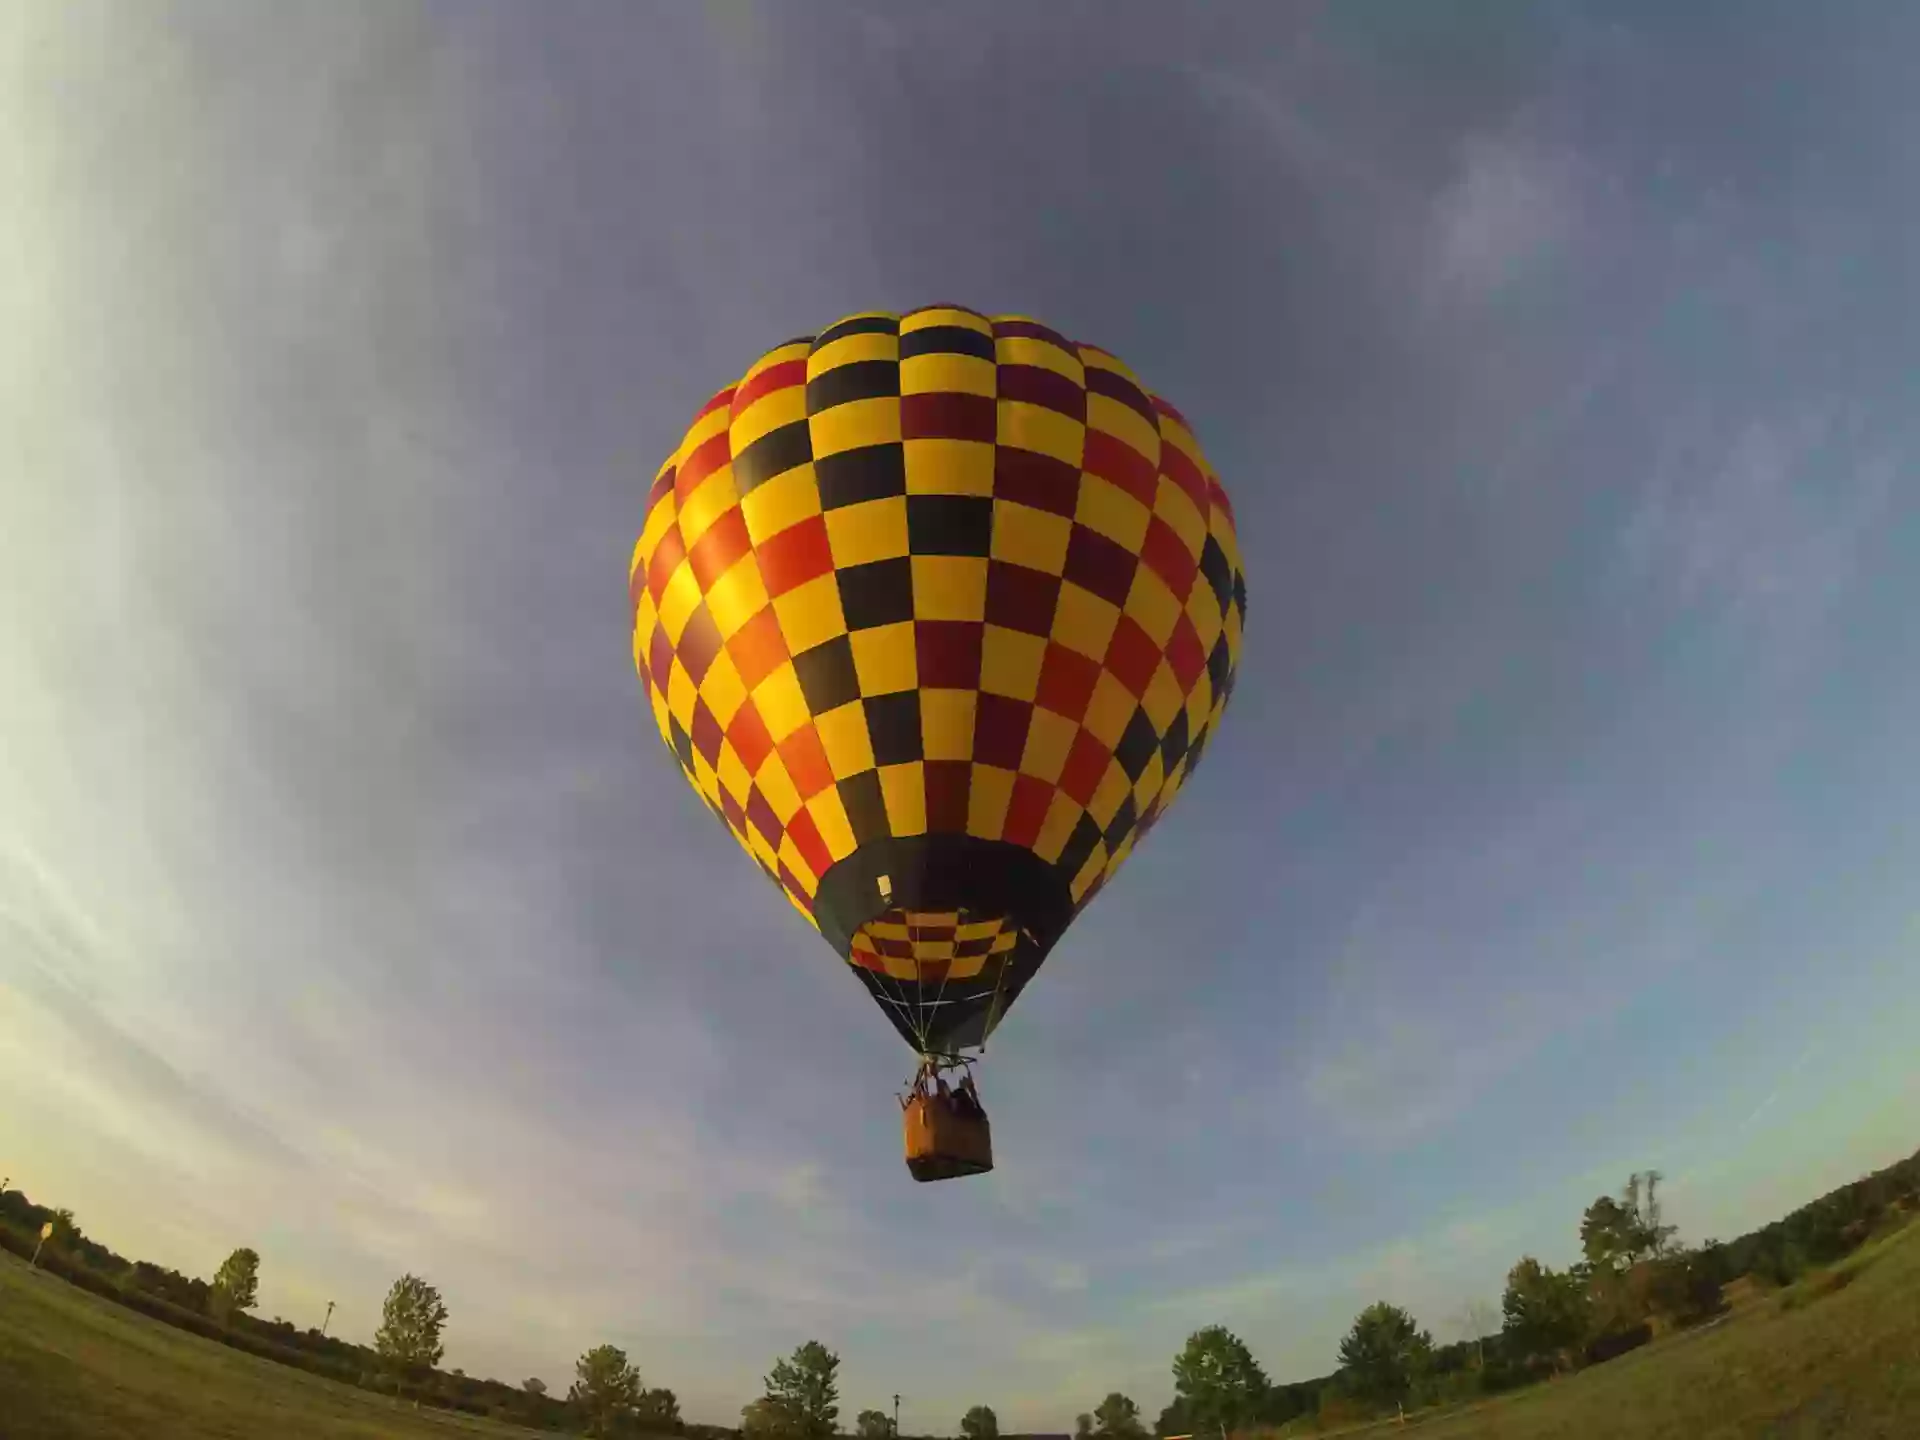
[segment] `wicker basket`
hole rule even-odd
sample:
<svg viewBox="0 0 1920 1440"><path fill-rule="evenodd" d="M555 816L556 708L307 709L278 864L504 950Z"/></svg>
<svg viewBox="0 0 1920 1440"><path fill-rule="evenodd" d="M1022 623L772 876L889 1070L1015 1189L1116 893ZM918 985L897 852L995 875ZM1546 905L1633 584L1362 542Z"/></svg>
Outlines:
<svg viewBox="0 0 1920 1440"><path fill-rule="evenodd" d="M984 1116L976 1119L958 1115L935 1097L918 1093L905 1104L903 1124L905 1157L909 1171L917 1181L931 1181L979 1174L993 1169L990 1124Z"/></svg>

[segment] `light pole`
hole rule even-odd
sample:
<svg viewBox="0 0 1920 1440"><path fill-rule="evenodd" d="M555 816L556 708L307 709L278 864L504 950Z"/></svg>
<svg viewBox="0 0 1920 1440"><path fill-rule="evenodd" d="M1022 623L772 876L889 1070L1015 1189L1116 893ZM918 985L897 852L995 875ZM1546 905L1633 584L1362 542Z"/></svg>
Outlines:
<svg viewBox="0 0 1920 1440"><path fill-rule="evenodd" d="M335 1302L328 1300L326 1312L321 1329L321 1333L323 1337L325 1336L331 1316L335 1307Z"/></svg>
<svg viewBox="0 0 1920 1440"><path fill-rule="evenodd" d="M894 1440L898 1440L899 1434L899 1415L900 1395L896 1392L893 1396L894 1412L892 1426Z"/></svg>

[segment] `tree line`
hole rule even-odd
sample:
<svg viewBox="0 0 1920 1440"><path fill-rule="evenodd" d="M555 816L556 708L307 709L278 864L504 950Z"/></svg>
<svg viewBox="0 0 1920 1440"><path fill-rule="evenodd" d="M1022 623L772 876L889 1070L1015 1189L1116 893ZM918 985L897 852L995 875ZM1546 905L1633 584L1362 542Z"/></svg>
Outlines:
<svg viewBox="0 0 1920 1440"><path fill-rule="evenodd" d="M251 1247L236 1248L208 1281L144 1261L129 1261L82 1232L71 1210L36 1205L23 1192L0 1187L0 1246L86 1290L159 1320L261 1357L419 1404L497 1418L537 1429L595 1436L688 1435L697 1440L723 1440L729 1428L684 1423L674 1391L646 1387L621 1349L601 1344L578 1358L573 1382L564 1395L551 1394L543 1381L533 1377L517 1385L440 1370L449 1311L438 1288L412 1273L395 1279L383 1303L381 1322L369 1347L326 1334L323 1327L298 1328L280 1317L267 1321L251 1313L258 1303L261 1256Z"/></svg>
<svg viewBox="0 0 1920 1440"><path fill-rule="evenodd" d="M1509 1270L1499 1307L1472 1303L1454 1323L1462 1338L1441 1346L1406 1310L1381 1300L1363 1309L1339 1344L1339 1370L1314 1380L1289 1384L1270 1383L1242 1339L1220 1325L1195 1332L1173 1364L1175 1398L1158 1419L1157 1434L1208 1436L1288 1425L1326 1428L1512 1389L1615 1358L1668 1330L1694 1326L1726 1313L1728 1287L1742 1279L1765 1289L1788 1285L1920 1213L1920 1151L1732 1241L1684 1245L1661 1212L1658 1171L1635 1172L1617 1195L1596 1197L1579 1219L1580 1259L1562 1271L1524 1255Z"/></svg>
<svg viewBox="0 0 1920 1440"><path fill-rule="evenodd" d="M1658 1171L1633 1173L1617 1195L1596 1197L1578 1220L1579 1260L1559 1271L1525 1255L1510 1268L1500 1306L1469 1305L1456 1326L1462 1337L1442 1346L1404 1309L1381 1300L1363 1309L1339 1344L1339 1370L1314 1380L1271 1382L1243 1339L1221 1324L1194 1331L1172 1363L1175 1396L1150 1429L1134 1399L1115 1391L1076 1419L1075 1440L1145 1440L1148 1435L1209 1437L1303 1423L1316 1428L1499 1392L1612 1359L1668 1329L1695 1325L1725 1312L1727 1286L1741 1278L1761 1287L1787 1286L1920 1212L1920 1151L1730 1242L1681 1243L1661 1213ZM602 1437L683 1434L698 1440L834 1440L839 1434L838 1355L813 1339L776 1363L736 1428L686 1423L673 1390L647 1387L623 1349L605 1343L580 1355L566 1396L556 1396L536 1377L516 1386L439 1369L448 1310L437 1288L410 1273L393 1282L371 1347L256 1315L261 1259L251 1247L233 1250L208 1282L144 1261L129 1261L82 1233L71 1211L40 1206L0 1182L0 1245L97 1294L234 1348L418 1403L489 1416L536 1428ZM1001 1440L994 1409L979 1403L957 1419L962 1440ZM855 1440L901 1440L884 1410L864 1409L854 1419Z"/></svg>

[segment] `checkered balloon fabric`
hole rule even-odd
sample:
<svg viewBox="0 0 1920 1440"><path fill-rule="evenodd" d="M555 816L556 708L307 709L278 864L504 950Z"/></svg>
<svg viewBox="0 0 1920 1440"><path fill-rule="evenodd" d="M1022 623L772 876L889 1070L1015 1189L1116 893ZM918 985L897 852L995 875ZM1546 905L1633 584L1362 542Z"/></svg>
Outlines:
<svg viewBox="0 0 1920 1440"><path fill-rule="evenodd" d="M661 734L697 792L762 869L859 974L915 1049L943 1053L982 1042L1081 907L1111 879L1193 772L1233 691L1247 600L1231 505L1183 418L1111 355L1031 321L943 305L904 314L860 314L771 350L705 405L652 484L630 572L634 657Z"/></svg>

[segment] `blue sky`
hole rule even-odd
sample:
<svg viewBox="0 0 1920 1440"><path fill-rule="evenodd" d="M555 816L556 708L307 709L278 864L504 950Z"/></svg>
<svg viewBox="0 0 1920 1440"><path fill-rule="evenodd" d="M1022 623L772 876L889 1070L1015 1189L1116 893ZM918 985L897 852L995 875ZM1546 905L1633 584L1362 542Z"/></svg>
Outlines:
<svg viewBox="0 0 1920 1440"><path fill-rule="evenodd" d="M450 1365L563 1384L576 1353L610 1339L700 1419L731 1421L776 1355L815 1335L840 1349L847 1414L901 1392L904 1428L945 1432L982 1400L1011 1428L1061 1429L1113 1387L1158 1411L1185 1334L1223 1320L1283 1379L1328 1372L1344 1323L1376 1297L1405 1303L1440 1334L1525 1251L1564 1264L1584 1202L1655 1164L1686 1236L1731 1235L1915 1146L1920 688L1920 442L1917 16L1877 3L1149 5L150 3L44 0L0 27L0 174L18 198L0 277L0 548L0 1168L119 1249L206 1275L238 1243L263 1253L263 1311L367 1339L388 1282L413 1268L448 1296ZM648 480L697 407L765 347L851 311L947 301L1033 315L1118 354L1190 417L1236 501L1252 600L1242 679L1207 768L1010 1014L984 1072L1000 1168L984 1181L919 1188L902 1171L893 1094L910 1060L872 1003L699 807L653 735L629 657L624 571Z"/></svg>

